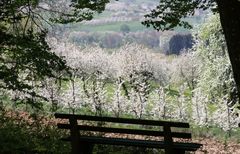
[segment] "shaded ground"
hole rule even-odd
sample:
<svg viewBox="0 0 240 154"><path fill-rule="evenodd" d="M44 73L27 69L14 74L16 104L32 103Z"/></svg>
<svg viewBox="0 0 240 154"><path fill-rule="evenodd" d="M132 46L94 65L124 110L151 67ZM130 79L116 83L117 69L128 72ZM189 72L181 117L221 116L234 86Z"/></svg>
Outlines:
<svg viewBox="0 0 240 154"><path fill-rule="evenodd" d="M231 141L228 141L224 143L212 138L201 138L199 139L195 139L193 140L194 142L203 144L203 147L196 152L194 153L197 154L229 154L240 154L240 143L236 143Z"/></svg>
<svg viewBox="0 0 240 154"><path fill-rule="evenodd" d="M34 118L29 114L25 112L1 112L0 124L0 134L2 142L6 144L5 149L0 150L0 152L10 152L12 149L14 153L18 153L23 151L27 151L35 153L65 153L70 150L70 143L61 142L59 139L64 136L65 133L57 132L60 130L56 128L56 123L61 121L58 121L54 118L44 117L44 116L39 119L38 118ZM203 147L194 154L240 154L240 144L236 141L220 141L215 138L207 137L205 138L199 138L191 140L190 142L199 143L203 144ZM142 153L147 154L159 153L159 151L151 150L145 151L144 149L120 147L114 147L108 146L102 149L102 148L97 146L97 151L103 151L96 154L108 154L105 152L109 152L109 154L131 154L138 151L138 154ZM112 133L106 135L106 136L117 137L130 137L126 135L110 134ZM141 139L143 136L130 136L132 138ZM163 138L151 138L156 140L160 140ZM21 139L22 144L18 144ZM33 138L33 136L37 136L37 138ZM11 147L15 147L14 151ZM49 149L49 144L52 148ZM11 135L12 133L15 137L15 138ZM21 151L19 150L21 147Z"/></svg>

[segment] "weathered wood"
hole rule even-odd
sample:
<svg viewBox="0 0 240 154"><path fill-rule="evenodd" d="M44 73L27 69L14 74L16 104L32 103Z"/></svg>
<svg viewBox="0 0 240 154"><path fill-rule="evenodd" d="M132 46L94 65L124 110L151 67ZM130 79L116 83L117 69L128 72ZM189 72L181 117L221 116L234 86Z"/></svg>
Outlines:
<svg viewBox="0 0 240 154"><path fill-rule="evenodd" d="M59 123L57 128L64 129L69 129L71 133L70 139L64 139L71 141L72 149L72 154L92 154L93 144L104 144L115 145L132 146L150 148L166 149L166 154L173 154L177 153L179 154L183 154L187 151L195 151L202 146L201 144L191 143L173 142L173 138L184 138L191 139L191 133L179 132L172 132L171 129L172 127L183 128L189 128L189 123L173 122L166 121L144 120L137 119L121 118L103 117L82 115L62 114L55 114L55 118L69 119L70 124L63 124ZM135 139L113 138L106 137L86 136L81 136L79 131L89 131L109 133L115 133L136 135L153 136L160 137L164 137L164 141L143 140ZM137 129L119 128L115 127L103 126L95 125L97 126L87 125L81 125L77 123L77 120L81 120L103 122L128 124L143 125L158 126L163 127L163 131L161 130Z"/></svg>
<svg viewBox="0 0 240 154"><path fill-rule="evenodd" d="M185 150L175 149L174 150L172 154L185 154Z"/></svg>
<svg viewBox="0 0 240 154"><path fill-rule="evenodd" d="M77 126L78 130L91 131L103 132L108 133L120 133L129 134L140 135L157 136L164 136L166 132L162 131L147 130L135 129L117 128L107 127L91 126L83 125L79 125ZM171 133L172 137L179 138L190 139L191 137L191 133L179 132L173 132ZM58 124L58 128L63 129L70 129L71 127L71 125L69 124Z"/></svg>
<svg viewBox="0 0 240 154"><path fill-rule="evenodd" d="M165 149L166 146L164 142L164 141L143 140L138 139L134 139L116 138L106 137L88 136L81 136L80 139L81 142L86 142L92 144L96 144L113 145L132 146L137 147L152 148L161 149ZM186 151L195 151L202 146L202 144L192 143L173 142L173 149L176 151L185 151L185 149L189 149ZM67 141L71 141L71 139L69 138L65 138L62 140Z"/></svg>
<svg viewBox="0 0 240 154"><path fill-rule="evenodd" d="M125 118L106 117L91 116L87 115L79 115L67 114L63 114L55 113L55 117L57 118L66 119L70 119L68 118L73 117L79 120L97 121L106 122L120 123L131 124L147 125L156 126L164 126L165 124L169 124L171 128L172 127L189 128L189 123L177 122L162 121L152 120L133 119Z"/></svg>
<svg viewBox="0 0 240 154"><path fill-rule="evenodd" d="M79 152L78 153L79 143L80 143L79 140L80 136L79 131L77 127L78 123L77 124L77 119L73 118L75 117L70 117L69 119L70 125L70 129L71 145L72 149L71 153L74 154L78 154Z"/></svg>
<svg viewBox="0 0 240 154"><path fill-rule="evenodd" d="M92 154L93 146L95 144L91 144L91 143L79 140L80 142L79 143L78 154Z"/></svg>
<svg viewBox="0 0 240 154"><path fill-rule="evenodd" d="M173 143L172 135L171 133L171 129L169 124L165 124L163 127L164 131L164 142L166 146L165 149L165 153L168 154L174 154Z"/></svg>

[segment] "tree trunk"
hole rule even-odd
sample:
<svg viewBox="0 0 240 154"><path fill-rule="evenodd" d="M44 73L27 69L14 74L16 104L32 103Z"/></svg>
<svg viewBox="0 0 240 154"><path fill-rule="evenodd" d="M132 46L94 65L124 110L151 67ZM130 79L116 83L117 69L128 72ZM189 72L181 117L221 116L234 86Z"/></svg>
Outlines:
<svg viewBox="0 0 240 154"><path fill-rule="evenodd" d="M234 77L237 87L238 93L237 93L239 100L240 98L240 1L238 0L216 0L218 7L219 10L221 23L225 37L227 45L229 55L232 66Z"/></svg>

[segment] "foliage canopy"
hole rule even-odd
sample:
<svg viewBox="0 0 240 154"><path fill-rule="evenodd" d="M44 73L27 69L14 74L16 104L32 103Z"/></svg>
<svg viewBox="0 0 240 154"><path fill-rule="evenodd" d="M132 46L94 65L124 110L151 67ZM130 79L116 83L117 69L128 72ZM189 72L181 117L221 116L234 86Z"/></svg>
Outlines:
<svg viewBox="0 0 240 154"><path fill-rule="evenodd" d="M182 26L186 28L191 28L191 26L188 22L184 21L184 17L194 15L195 11L199 9L203 10L210 9L214 12L219 11L221 24L226 41L227 46L230 59L233 70L234 77L237 87L239 92L240 87L240 72L238 68L240 61L239 46L240 38L238 37L240 34L239 28L240 26L240 17L235 15L240 13L240 4L239 0L228 0L230 1L222 0L175 0L171 1L167 0L161 0L158 6L148 14L144 16L147 18L142 23L148 27L152 26L158 30L167 30L172 29L177 26ZM240 99L240 93L238 92L238 96Z"/></svg>
<svg viewBox="0 0 240 154"><path fill-rule="evenodd" d="M70 1L26 0L4 0L0 2L0 70L0 88L17 91L20 91L28 94L33 97L37 96L40 97L33 89L37 86L37 83L47 77L58 79L62 77L69 69L65 61L54 53L50 52L50 48L46 41L47 32L47 28L45 25L51 21L62 23L77 22L85 20L91 20L95 12L99 13L104 10L105 4L109 2L108 0L92 1L87 0L81 1L76 1L74 0ZM63 5L63 3L69 7L69 11L65 11L62 7L59 11L59 4ZM49 13L50 17L47 16Z"/></svg>

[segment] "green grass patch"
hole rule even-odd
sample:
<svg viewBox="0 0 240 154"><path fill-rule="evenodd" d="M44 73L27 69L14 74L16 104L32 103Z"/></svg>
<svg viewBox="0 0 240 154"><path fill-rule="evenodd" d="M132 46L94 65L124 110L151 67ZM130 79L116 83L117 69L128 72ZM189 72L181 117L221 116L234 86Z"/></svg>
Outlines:
<svg viewBox="0 0 240 154"><path fill-rule="evenodd" d="M240 137L239 139L240 133L240 129L238 128L235 129L230 131L225 131L222 129L218 127L214 126L210 126L208 127L204 126L200 126L192 125L192 134L193 138L214 138L221 141L225 142L226 141L233 141L239 143L240 143Z"/></svg>
<svg viewBox="0 0 240 154"><path fill-rule="evenodd" d="M103 24L95 25L89 25L79 24L73 25L73 29L72 27L71 31L80 31L97 32L106 32L108 31L121 32L120 27L124 24L128 25L130 29L130 32L142 31L147 30L153 30L153 28L147 28L143 25L142 25L140 21L131 21L127 22L115 22Z"/></svg>

